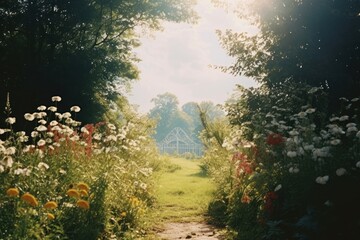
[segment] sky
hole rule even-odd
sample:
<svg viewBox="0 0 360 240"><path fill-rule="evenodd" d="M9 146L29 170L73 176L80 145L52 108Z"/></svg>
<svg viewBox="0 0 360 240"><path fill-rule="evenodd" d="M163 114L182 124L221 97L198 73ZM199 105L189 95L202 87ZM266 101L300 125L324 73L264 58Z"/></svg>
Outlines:
<svg viewBox="0 0 360 240"><path fill-rule="evenodd" d="M210 3L210 0L199 0L196 9L200 17L197 24L175 23L171 23L167 22L163 24L164 30L153 33L151 37L148 34L141 37L141 46L135 50L137 57L142 60L137 64L140 71L140 80L132 84L132 89L128 96L130 103L138 106L138 110L143 113L148 112L153 106L151 100L160 94L168 92L172 93L178 97L181 106L188 102L192 102L211 101L216 104L222 104L230 97L236 84L238 84L248 87L257 85L252 79L240 76L235 77L218 69L211 68L210 65L228 66L235 60L226 55L226 51L222 48L215 32L217 28L221 30L231 29L240 32L256 32L256 29L245 22L241 20L232 13L227 13L223 8L217 8Z"/></svg>

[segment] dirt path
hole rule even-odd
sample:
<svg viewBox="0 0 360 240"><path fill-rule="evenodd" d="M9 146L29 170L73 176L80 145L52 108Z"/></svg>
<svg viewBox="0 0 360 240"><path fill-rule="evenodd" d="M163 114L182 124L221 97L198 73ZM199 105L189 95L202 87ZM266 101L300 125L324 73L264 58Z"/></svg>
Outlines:
<svg viewBox="0 0 360 240"><path fill-rule="evenodd" d="M224 239L219 232L219 230L210 225L205 223L195 222L190 222L188 223L166 223L164 226L164 231L158 233L159 238L165 240L185 239L206 240Z"/></svg>
<svg viewBox="0 0 360 240"><path fill-rule="evenodd" d="M169 240L182 239L208 240L225 239L220 237L220 231L211 225L207 224L204 216L207 210L207 205L212 198L215 187L211 181L207 176L202 174L199 165L199 161L176 158L169 158L170 169L176 169L171 171L166 171L162 173L158 180L157 196L158 210L153 212L153 219L157 219L157 223L154 228L155 239Z"/></svg>

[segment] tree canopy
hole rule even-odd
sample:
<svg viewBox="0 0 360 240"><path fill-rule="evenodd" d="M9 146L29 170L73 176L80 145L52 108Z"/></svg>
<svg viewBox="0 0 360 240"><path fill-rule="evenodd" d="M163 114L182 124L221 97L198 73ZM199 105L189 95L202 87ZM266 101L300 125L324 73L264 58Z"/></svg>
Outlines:
<svg viewBox="0 0 360 240"><path fill-rule="evenodd" d="M218 31L222 44L229 54L236 59L234 64L226 69L235 75L239 74L251 77L268 86L270 89L288 81L308 84L312 86L321 86L329 91L331 104L335 102L340 97L357 97L360 93L360 19L359 15L360 9L360 2L352 0L258 0L245 3L237 10L240 17L248 19L259 28L259 33L254 35L239 33L229 30L225 32Z"/></svg>
<svg viewBox="0 0 360 240"><path fill-rule="evenodd" d="M180 127L191 137L194 142L200 142L199 138L199 134L203 129L202 121L200 117L201 113L205 114L208 120L212 121L217 118L220 118L224 116L224 112L217 106L215 106L212 102L206 101L199 103L193 102L189 102L179 107L179 102L177 96L171 93L158 94L153 100L154 106L149 113L149 117L156 120L157 122L155 138L157 142L161 142L175 127Z"/></svg>
<svg viewBox="0 0 360 240"><path fill-rule="evenodd" d="M134 79L138 78L138 71L135 65L137 59L132 50L139 44L138 37L135 33L135 27L144 26L153 29L159 29L161 21L194 21L196 17L191 7L195 2L191 0L146 0L70 0L66 1L60 0L5 0L0 2L0 86L0 106L3 110L7 93L10 92L10 100L13 113L19 116L25 112L32 111L40 104L47 104L52 95L60 95L64 101L62 105L66 108L76 104L83 108L81 120L89 122L98 120L105 111L111 100L116 98L120 86L124 86Z"/></svg>

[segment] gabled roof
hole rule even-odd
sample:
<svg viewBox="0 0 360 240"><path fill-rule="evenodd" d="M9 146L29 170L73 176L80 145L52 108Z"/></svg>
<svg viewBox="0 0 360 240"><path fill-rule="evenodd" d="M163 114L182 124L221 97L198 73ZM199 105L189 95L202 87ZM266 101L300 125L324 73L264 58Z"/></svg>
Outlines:
<svg viewBox="0 0 360 240"><path fill-rule="evenodd" d="M185 144L195 144L195 142L188 136L184 130L179 127L175 127L160 143L161 144L168 144L172 142L181 142Z"/></svg>

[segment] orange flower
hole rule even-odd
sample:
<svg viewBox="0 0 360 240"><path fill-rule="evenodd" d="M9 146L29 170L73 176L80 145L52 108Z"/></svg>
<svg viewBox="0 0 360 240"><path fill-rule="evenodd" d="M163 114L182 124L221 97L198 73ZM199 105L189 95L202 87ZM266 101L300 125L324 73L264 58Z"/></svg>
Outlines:
<svg viewBox="0 0 360 240"><path fill-rule="evenodd" d="M73 189L69 189L67 192L67 195L70 197L79 198L80 197L80 193L75 189L71 188Z"/></svg>
<svg viewBox="0 0 360 240"><path fill-rule="evenodd" d="M77 188L81 190L86 190L84 191L89 192L89 188L90 189L88 185L86 183L80 182L79 184L78 182Z"/></svg>
<svg viewBox="0 0 360 240"><path fill-rule="evenodd" d="M49 213L47 213L47 218L50 220L54 220L55 218L55 216L53 214Z"/></svg>
<svg viewBox="0 0 360 240"><path fill-rule="evenodd" d="M58 207L58 204L57 203L53 201L51 201L47 202L45 205L44 203L44 208L49 209L54 209Z"/></svg>
<svg viewBox="0 0 360 240"><path fill-rule="evenodd" d="M19 194L19 190L16 188L9 188L6 192L7 195L11 197L17 197Z"/></svg>
<svg viewBox="0 0 360 240"><path fill-rule="evenodd" d="M33 195L29 193L26 193L22 195L21 198L21 199L29 204L34 207L38 205L38 201L37 200Z"/></svg>
<svg viewBox="0 0 360 240"><path fill-rule="evenodd" d="M82 189L79 191L79 192L81 196L88 196L88 192L86 190Z"/></svg>
<svg viewBox="0 0 360 240"><path fill-rule="evenodd" d="M89 209L90 207L89 202L84 200L78 200L77 202L77 206L84 209Z"/></svg>
<svg viewBox="0 0 360 240"><path fill-rule="evenodd" d="M247 204L251 202L251 198L246 194L244 193L241 199L242 204L243 203L247 203Z"/></svg>

